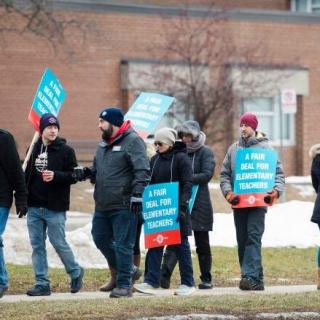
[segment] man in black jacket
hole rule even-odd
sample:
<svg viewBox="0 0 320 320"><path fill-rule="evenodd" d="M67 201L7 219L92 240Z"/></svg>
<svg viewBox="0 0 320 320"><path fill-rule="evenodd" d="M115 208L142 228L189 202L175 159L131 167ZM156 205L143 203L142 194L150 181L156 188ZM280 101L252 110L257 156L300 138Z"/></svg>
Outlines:
<svg viewBox="0 0 320 320"><path fill-rule="evenodd" d="M27 295L34 296L42 296L51 294L50 283L48 276L48 270L47 255L45 243L47 233L51 243L55 249L65 267L66 271L71 276L70 292L75 293L81 289L84 271L75 260L73 253L65 238L65 232L66 212L69 208L70 196L70 185L77 181L74 170L77 164L74 150L70 146L66 145L66 141L58 137L58 133L60 126L58 119L52 114L43 114L40 120L40 131L41 137L35 145L33 152L27 166L26 172L26 176L28 192L28 212L27 223L30 241L33 250L32 255L32 261L36 282L34 286L27 291Z"/></svg>
<svg viewBox="0 0 320 320"><path fill-rule="evenodd" d="M20 159L18 154L13 136L8 132L0 129L0 208L0 298L3 296L8 287L8 278L4 260L3 243L2 235L3 235L9 214L9 210L12 204L13 198L13 191L15 197L16 211L19 217L20 218L27 214L27 193L24 176L21 165Z"/></svg>
<svg viewBox="0 0 320 320"><path fill-rule="evenodd" d="M150 178L149 171L149 163L144 142L131 127L130 121L124 121L123 114L119 108L107 108L99 114L99 127L102 132L102 140L97 149L92 170L96 182L94 191L95 209L92 225L92 231L93 239L97 247L106 258L109 266L117 274L116 287L111 291L110 298L132 297L132 278L137 279L137 271L133 267L132 257L135 240L137 219L142 210L142 194Z"/></svg>

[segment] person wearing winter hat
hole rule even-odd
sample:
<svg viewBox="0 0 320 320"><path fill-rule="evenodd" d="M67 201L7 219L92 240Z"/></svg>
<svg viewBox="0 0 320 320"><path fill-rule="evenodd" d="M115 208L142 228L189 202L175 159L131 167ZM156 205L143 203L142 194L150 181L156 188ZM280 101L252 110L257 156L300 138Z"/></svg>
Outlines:
<svg viewBox="0 0 320 320"><path fill-rule="evenodd" d="M311 147L309 151L309 155L312 160L311 168L311 172L312 184L317 195L314 206L313 213L311 219L311 221L317 224L320 230L320 144L316 144ZM320 246L318 249L317 258L318 274L317 289L320 290Z"/></svg>
<svg viewBox="0 0 320 320"><path fill-rule="evenodd" d="M28 207L27 224L29 236L32 248L32 263L36 282L34 286L26 291L28 296L43 296L51 294L50 281L48 275L47 253L45 244L47 233L50 242L58 254L65 268L71 279L70 288L70 293L75 293L82 289L84 270L75 259L73 252L66 240L65 235L66 211L69 210L70 196L70 185L78 181L74 171L77 164L74 150L66 144L66 140L58 136L60 124L57 118L52 114L44 114L40 120L39 130L41 135L34 147L26 168L26 179L28 190Z"/></svg>
<svg viewBox="0 0 320 320"><path fill-rule="evenodd" d="M189 209L189 200L191 195L192 183L192 172L191 163L186 153L186 146L184 142L180 141L176 141L177 133L174 129L168 128L163 128L156 131L154 137L154 142L157 153L151 158L151 180L150 184L154 184L170 182L179 182L179 209L178 218L180 225L181 244L169 246L175 253L179 262L180 273L181 277L181 283L175 292L176 295L188 295L195 291L193 273L190 245L188 241L188 236L191 235L191 223ZM144 282L133 285L136 291L146 294L154 294L160 286L160 276L161 264L164 247L157 247L149 249L146 256Z"/></svg>
<svg viewBox="0 0 320 320"><path fill-rule="evenodd" d="M198 121L189 120L176 127L178 135L187 146L187 153L192 164L192 185L199 186L192 211L191 217L193 234L195 239L196 248L200 269L200 280L199 289L209 289L213 288L211 271L212 263L212 258L209 237L209 231L212 231L213 219L213 212L208 185L213 175L215 166L214 155L212 149L205 145L206 135L200 129ZM169 288L170 284L170 279L177 262L177 258L174 251L167 247L165 252L161 269L161 288Z"/></svg>
<svg viewBox="0 0 320 320"><path fill-rule="evenodd" d="M45 128L51 126L56 126L59 131L60 129L60 125L59 121L57 117L50 113L46 113L45 115L44 113L40 119L39 128L40 134L42 134Z"/></svg>
<svg viewBox="0 0 320 320"><path fill-rule="evenodd" d="M234 208L234 220L235 224L238 248L238 256L241 269L241 280L239 286L240 290L264 290L263 271L261 256L261 240L264 232L265 222L265 215L267 211L267 207L245 207L243 208ZM236 154L239 149L250 148L255 148L272 149L266 135L257 131L258 123L257 117L252 113L247 112L240 117L240 136L239 140L231 145L228 150L223 162L220 175L220 188L227 201L234 206L240 203L240 198L233 190L236 162ZM282 165L278 159L276 166L275 184L272 190L270 190L264 198L266 205L272 205L275 200L283 193L285 182Z"/></svg>
<svg viewBox="0 0 320 320"><path fill-rule="evenodd" d="M99 128L101 132L102 140L99 144L96 152L93 165L90 169L91 179L95 181L94 197L95 201L95 210L92 223L92 235L96 246L107 260L111 275L110 282L101 287L101 291L111 291L110 298L125 298L132 297L132 283L141 276L141 272L133 263L133 249L135 242L137 227L137 222L142 212L142 194L150 179L150 167L144 143L132 127L129 119L125 121L121 109L116 107L103 109L99 115Z"/></svg>

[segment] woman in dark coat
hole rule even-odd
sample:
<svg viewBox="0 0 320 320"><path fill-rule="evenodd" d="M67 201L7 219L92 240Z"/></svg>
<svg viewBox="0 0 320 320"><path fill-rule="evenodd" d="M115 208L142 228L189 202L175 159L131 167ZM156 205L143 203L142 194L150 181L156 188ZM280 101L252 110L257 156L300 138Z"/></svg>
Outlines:
<svg viewBox="0 0 320 320"><path fill-rule="evenodd" d="M199 186L194 205L191 213L192 227L194 233L196 248L200 269L200 276L201 282L198 289L212 289L212 278L211 274L212 258L209 240L209 233L212 229L213 221L213 212L208 185L214 173L215 164L213 151L209 147L205 145L206 136L200 129L198 122L190 120L185 122L176 128L179 137L186 143L188 155L192 163L192 183ZM163 263L161 271L161 288L169 288L170 284L170 280L172 273L177 261L176 257L173 251L168 247L164 255Z"/></svg>
<svg viewBox="0 0 320 320"><path fill-rule="evenodd" d="M311 218L311 221L317 224L318 224L320 230L320 144L315 144L317 145L312 146L309 152L310 156L311 156L312 160L311 172L312 184L317 195L314 207L313 214ZM318 249L317 259L318 267L318 280L317 289L320 290L320 246Z"/></svg>
<svg viewBox="0 0 320 320"><path fill-rule="evenodd" d="M188 295L195 291L190 246L188 240L188 235L191 235L191 227L190 214L188 209L192 186L191 180L192 174L191 164L187 155L185 142L175 142L177 134L174 129L166 128L162 128L155 133L155 145L157 150L157 154L151 158L151 184L165 183L170 182L179 182L179 214L178 218L180 223L181 244L169 246L175 253L178 258L181 278L181 284L175 292L176 295ZM164 247L156 247L148 250L145 265L145 276L144 283L136 284L133 287L139 292L147 294L154 294L154 291L160 287L160 270Z"/></svg>

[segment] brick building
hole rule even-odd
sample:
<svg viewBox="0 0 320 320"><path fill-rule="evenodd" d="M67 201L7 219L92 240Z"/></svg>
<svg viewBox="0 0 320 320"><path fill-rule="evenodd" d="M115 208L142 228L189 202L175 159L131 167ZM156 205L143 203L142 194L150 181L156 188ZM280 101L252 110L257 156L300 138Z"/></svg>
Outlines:
<svg viewBox="0 0 320 320"><path fill-rule="evenodd" d="M155 44L160 44L164 41L162 32L165 24L169 21L179 18L181 0L134 0L130 1L88 0L52 0L52 9L59 17L68 18L83 22L92 27L92 31L85 35L76 25L68 31L68 46L55 52L51 44L35 34L27 33L3 32L1 40L0 63L0 127L8 129L15 135L21 156L33 137L33 128L26 120L40 78L45 68L50 67L59 78L67 92L67 99L61 111L61 135L67 137L68 141L75 146L79 160L90 160L100 135L97 125L97 116L104 106L119 105L125 109L130 106L138 92L148 89L148 83L140 83L139 87L132 87L129 80L137 77L136 70L143 70L157 63L149 47ZM261 88L261 94L254 97L247 95L246 89L239 84L234 84L240 98L234 105L235 117L229 121L234 124L234 130L230 130L231 140L237 137L237 121L239 113L249 109L259 115L261 128L273 139L275 148L280 148L279 119L281 115L279 105L279 89L287 88L294 89L297 95L297 113L283 115L283 133L281 141L286 175L305 175L309 173L310 161L308 157L308 150L312 144L319 142L320 128L318 121L320 117L320 14L320 2L315 0L216 0L217 9L224 6L228 18L227 22L239 45L247 44L252 46L261 38L268 47L272 60L263 68L252 67L250 73L253 78L260 78L261 68L272 78L280 80L276 89ZM199 19L211 1L201 0L189 0L189 16L193 19ZM227 144L212 145L217 151L217 162L221 163ZM231 65L228 70L231 78L242 71ZM285 62L287 68L277 67ZM171 18L164 21L163 14ZM262 63L258 56L256 64ZM72 47L73 54L67 51Z"/></svg>

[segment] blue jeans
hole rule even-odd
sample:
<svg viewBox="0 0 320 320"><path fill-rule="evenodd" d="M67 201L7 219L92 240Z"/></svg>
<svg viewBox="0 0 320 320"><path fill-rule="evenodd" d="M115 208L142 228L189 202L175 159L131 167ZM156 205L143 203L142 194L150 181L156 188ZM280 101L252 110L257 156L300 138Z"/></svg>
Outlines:
<svg viewBox="0 0 320 320"><path fill-rule="evenodd" d="M48 233L49 240L64 265L66 272L70 275L71 279L77 278L80 275L81 269L79 265L76 261L73 253L65 237L65 232L66 212L53 211L45 208L40 208L30 207L28 208L27 223L29 236L32 248L32 260L33 268L37 285L47 286L51 284L48 277L48 267L46 246L45 242Z"/></svg>
<svg viewBox="0 0 320 320"><path fill-rule="evenodd" d="M8 287L8 276L6 266L5 266L3 246L3 240L2 236L5 230L6 225L8 218L9 212L9 208L5 207L0 207L0 287Z"/></svg>
<svg viewBox="0 0 320 320"><path fill-rule="evenodd" d="M238 254L242 277L247 277L259 282L263 282L263 272L261 250L261 242L265 227L265 220L266 208L262 207L256 207L252 208L234 209L234 218L238 248Z"/></svg>
<svg viewBox="0 0 320 320"><path fill-rule="evenodd" d="M105 257L108 263L109 267L115 269L117 273L117 288L131 288L132 284L133 264L133 249L135 242L137 217L134 214L127 210L116 210L112 211L95 211L92 223L92 232L93 239L97 247Z"/></svg>
<svg viewBox="0 0 320 320"><path fill-rule="evenodd" d="M175 252L178 260L181 280L181 284L189 287L194 286L193 270L192 266L191 251L187 236L183 236L181 240L181 245L176 245L168 246L168 249ZM146 258L145 267L145 277L144 282L149 284L156 288L160 287L161 265L162 260L164 247L156 247L148 250Z"/></svg>

